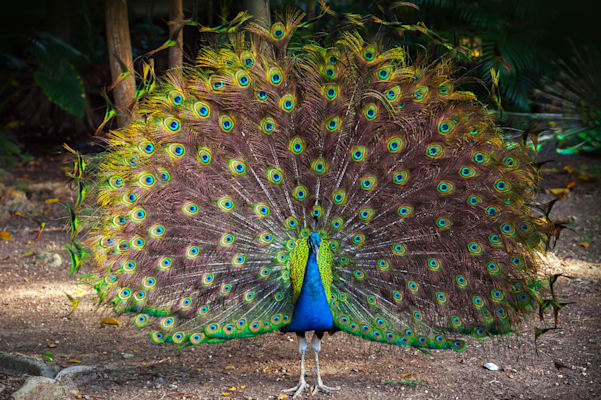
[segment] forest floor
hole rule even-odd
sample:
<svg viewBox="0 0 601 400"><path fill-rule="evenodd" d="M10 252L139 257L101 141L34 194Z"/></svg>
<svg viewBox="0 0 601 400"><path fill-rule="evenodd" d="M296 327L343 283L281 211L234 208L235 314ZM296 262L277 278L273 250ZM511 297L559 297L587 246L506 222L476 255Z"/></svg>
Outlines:
<svg viewBox="0 0 601 400"><path fill-rule="evenodd" d="M280 389L296 385L298 379L299 361L296 339L290 334L267 334L253 339L237 340L216 345L206 344L177 351L169 345L158 346L134 336L124 327L102 324L93 304L93 295L68 277L68 258L65 251L67 203L71 197L59 158L42 157L0 175L0 233L0 252L0 351L36 358L61 367L87 365L110 368L74 380L75 388L66 398L109 399L281 399ZM572 278L560 278L556 287L562 298L572 303L560 313L559 329L550 331L538 339L538 355L535 350L531 331L526 335L471 343L464 352L436 351L425 352L368 342L340 333L325 338L320 356L323 378L326 385L343 387L329 398L336 399L570 399L601 398L601 166L599 160L570 156L544 165L545 180L541 200L547 201L558 195L566 198L557 202L551 214L552 219L565 221L571 229L564 229L553 251L547 255L549 273L562 272ZM6 399L24 383L26 376L10 373L0 374L0 399ZM314 383L312 352L307 351L308 383ZM490 361L502 368L495 372L482 367ZM81 301L74 313L68 295Z"/></svg>

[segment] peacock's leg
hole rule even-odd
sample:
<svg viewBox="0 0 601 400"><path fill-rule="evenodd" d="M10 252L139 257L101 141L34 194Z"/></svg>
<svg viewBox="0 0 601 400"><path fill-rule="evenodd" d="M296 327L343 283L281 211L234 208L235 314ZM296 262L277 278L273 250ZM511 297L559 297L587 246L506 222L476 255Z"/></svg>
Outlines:
<svg viewBox="0 0 601 400"><path fill-rule="evenodd" d="M294 392L293 398L296 398L302 394L304 390L309 388L309 387L305 380L305 365L304 367L305 354L307 346L307 342L304 331L301 333L297 332L297 337L299 344L299 351L301 355L301 368L299 381L298 385L292 388L281 390L284 392Z"/></svg>
<svg viewBox="0 0 601 400"><path fill-rule="evenodd" d="M311 342L312 348L314 352L317 378L314 390L313 389L312 396L319 391L327 394L331 391L340 390L340 386L332 387L325 386L322 381L320 374L319 365L318 354L320 350L321 346L321 340L324 334L324 331L315 331Z"/></svg>

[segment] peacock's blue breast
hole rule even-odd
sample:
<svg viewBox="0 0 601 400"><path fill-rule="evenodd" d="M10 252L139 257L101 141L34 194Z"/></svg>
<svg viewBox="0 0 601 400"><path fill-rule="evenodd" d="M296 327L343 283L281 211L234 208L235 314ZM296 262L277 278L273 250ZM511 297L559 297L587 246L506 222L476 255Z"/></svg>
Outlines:
<svg viewBox="0 0 601 400"><path fill-rule="evenodd" d="M318 266L315 254L311 251L308 260L302 288L294 309L291 323L284 328L285 331L294 332L302 332L316 330L330 330L333 326L333 318L325 292Z"/></svg>

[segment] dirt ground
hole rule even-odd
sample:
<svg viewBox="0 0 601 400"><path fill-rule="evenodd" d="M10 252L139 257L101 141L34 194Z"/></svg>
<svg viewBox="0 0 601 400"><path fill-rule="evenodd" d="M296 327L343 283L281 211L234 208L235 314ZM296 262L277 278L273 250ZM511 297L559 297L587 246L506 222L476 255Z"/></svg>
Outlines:
<svg viewBox="0 0 601 400"><path fill-rule="evenodd" d="M13 239L0 241L0 350L39 359L65 367L77 365L111 366L115 368L96 374L91 380L76 383L78 392L73 398L98 399L264 399L287 398L279 394L282 388L294 386L298 380L299 362L296 340L291 334L271 334L214 345L206 344L178 351L168 345L156 346L120 326L100 325L100 316L92 304L93 296L68 277L68 257L64 250L67 200L70 196L59 159L41 158L0 176L0 231L7 231ZM567 222L570 229L564 229L554 250L548 254L548 272L563 272L573 279L560 278L557 288L563 298L573 302L560 313L559 329L550 331L539 339L537 355L533 343L533 334L470 343L465 352L435 351L426 352L366 342L342 333L324 339L320 356L323 378L326 385L343 387L332 394L331 399L578 399L601 398L601 263L601 164L593 159L572 156L544 165L545 179L541 200L550 200L557 194L567 197L555 205L551 218ZM26 379L22 376L0 374L0 399L7 399ZM314 382L312 353L308 351L309 384ZM73 315L67 294L81 301ZM502 369L492 372L482 367L490 361ZM40 236L39 227L44 221L46 226Z"/></svg>

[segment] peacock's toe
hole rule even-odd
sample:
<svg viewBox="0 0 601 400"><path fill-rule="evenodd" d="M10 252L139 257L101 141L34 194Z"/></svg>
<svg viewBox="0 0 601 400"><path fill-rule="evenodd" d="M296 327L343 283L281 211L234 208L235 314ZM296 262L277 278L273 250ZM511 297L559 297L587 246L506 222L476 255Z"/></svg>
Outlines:
<svg viewBox="0 0 601 400"><path fill-rule="evenodd" d="M341 389L341 387L340 386L330 387L318 382L314 387L312 392L312 396L316 394L317 392L321 392L325 394L331 394L331 391L337 391Z"/></svg>
<svg viewBox="0 0 601 400"><path fill-rule="evenodd" d="M305 390L310 389L310 387L303 378L299 383L299 384L292 388L287 389L283 389L282 392L294 392L292 398L295 399L302 395L302 394Z"/></svg>

